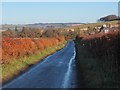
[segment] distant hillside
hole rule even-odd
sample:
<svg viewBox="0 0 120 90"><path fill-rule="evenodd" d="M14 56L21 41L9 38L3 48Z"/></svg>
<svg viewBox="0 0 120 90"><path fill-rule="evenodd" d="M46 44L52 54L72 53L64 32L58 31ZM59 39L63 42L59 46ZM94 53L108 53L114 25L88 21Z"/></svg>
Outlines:
<svg viewBox="0 0 120 90"><path fill-rule="evenodd" d="M52 28L64 28L70 26L76 25L79 24L79 25L84 23L36 23L34 24L29 24L26 26L33 27L40 27L45 29Z"/></svg>
<svg viewBox="0 0 120 90"><path fill-rule="evenodd" d="M21 25L17 25L7 24L2 25L2 30L7 30L8 28L12 30L14 30L17 26L17 29L22 29L22 27L36 28L42 28L46 29L51 28L64 28L70 26L74 26L83 24L85 23L36 23L32 24L26 24L22 25L21 23Z"/></svg>

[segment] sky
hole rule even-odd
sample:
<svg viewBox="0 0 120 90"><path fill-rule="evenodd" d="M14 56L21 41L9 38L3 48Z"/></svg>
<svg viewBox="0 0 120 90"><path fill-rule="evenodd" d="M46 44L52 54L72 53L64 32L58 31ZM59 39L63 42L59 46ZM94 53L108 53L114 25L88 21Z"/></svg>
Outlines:
<svg viewBox="0 0 120 90"><path fill-rule="evenodd" d="M114 14L118 15L118 3L116 2L3 2L2 5L2 24L23 24L40 23L67 23L74 22L89 23L96 22L98 18L102 17L107 15Z"/></svg>

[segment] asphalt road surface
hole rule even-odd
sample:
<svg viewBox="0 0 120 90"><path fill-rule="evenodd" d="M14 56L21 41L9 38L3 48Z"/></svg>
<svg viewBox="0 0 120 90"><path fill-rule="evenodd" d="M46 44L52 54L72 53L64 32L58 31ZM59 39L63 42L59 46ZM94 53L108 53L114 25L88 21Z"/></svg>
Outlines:
<svg viewBox="0 0 120 90"><path fill-rule="evenodd" d="M76 53L75 50L74 43L75 42L71 41L65 46L66 47L57 52L49 56L43 60L43 61L36 65L32 68L17 78L7 84L2 87L5 88L75 88L77 86L76 77L76 72L75 57Z"/></svg>

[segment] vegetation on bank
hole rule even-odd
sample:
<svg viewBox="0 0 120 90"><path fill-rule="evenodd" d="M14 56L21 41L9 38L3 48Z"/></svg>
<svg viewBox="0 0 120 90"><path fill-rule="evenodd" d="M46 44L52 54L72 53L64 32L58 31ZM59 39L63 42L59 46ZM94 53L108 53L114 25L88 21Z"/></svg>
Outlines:
<svg viewBox="0 0 120 90"><path fill-rule="evenodd" d="M51 46L44 49L38 53L37 54L33 54L28 56L21 57L17 59L15 58L10 60L12 61L8 64L2 64L2 83L6 83L8 81L12 79L20 74L21 74L26 70L30 68L28 67L30 67L44 59L45 57L57 51L58 50L62 49L65 45L66 43L66 41L64 41L64 42L55 47L56 46Z"/></svg>
<svg viewBox="0 0 120 90"><path fill-rule="evenodd" d="M0 62L2 65L2 77L3 83L9 80L25 70L32 65L36 64L38 62L46 56L54 52L59 49L63 48L65 44L65 40L64 36L56 36L58 37L44 38L19 38L3 37L2 40L2 48L0 48L0 52L2 53L2 57L0 57L1 58Z"/></svg>
<svg viewBox="0 0 120 90"><path fill-rule="evenodd" d="M120 33L119 31L117 32L112 32L105 34L106 33L102 33L91 35L86 35L82 37L78 36L77 36L75 41L76 45L76 55L78 71L78 78L84 82L84 86L82 87L93 88L120 88L120 73L118 72L120 69L120 62L119 58L120 58L119 54L120 52L118 51L120 48Z"/></svg>

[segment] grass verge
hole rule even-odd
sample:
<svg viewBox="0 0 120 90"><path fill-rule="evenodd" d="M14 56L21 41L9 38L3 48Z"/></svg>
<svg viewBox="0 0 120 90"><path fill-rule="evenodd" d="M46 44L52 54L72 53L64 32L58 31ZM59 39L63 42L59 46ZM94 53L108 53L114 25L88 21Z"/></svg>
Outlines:
<svg viewBox="0 0 120 90"><path fill-rule="evenodd" d="M13 59L11 63L9 64L3 64L2 67L2 82L0 82L4 84L8 82L19 75L23 73L33 65L36 64L41 61L46 57L51 54L61 49L65 46L66 42L64 42L64 43L57 46L56 47L54 46L47 48L37 54L32 54L34 55L24 57L17 59Z"/></svg>

